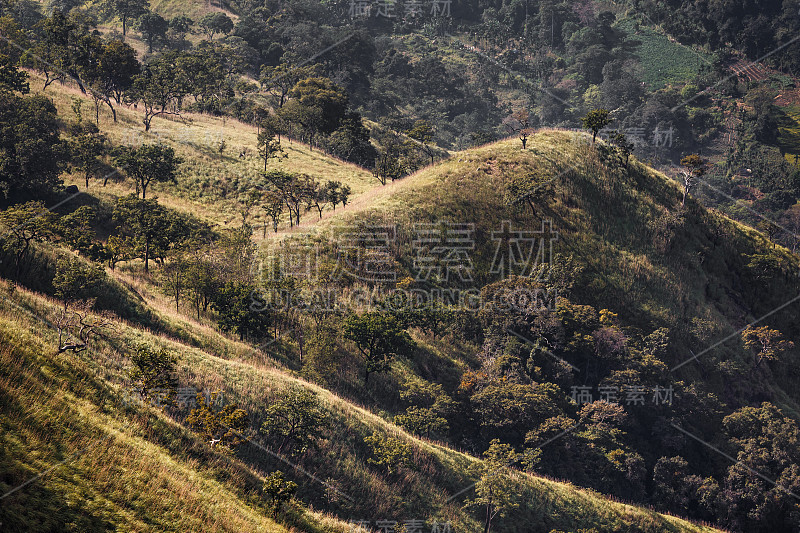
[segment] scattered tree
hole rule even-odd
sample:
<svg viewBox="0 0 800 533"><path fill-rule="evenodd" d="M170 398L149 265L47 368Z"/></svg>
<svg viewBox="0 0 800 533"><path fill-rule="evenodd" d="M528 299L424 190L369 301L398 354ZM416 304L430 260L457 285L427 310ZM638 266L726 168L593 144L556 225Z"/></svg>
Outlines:
<svg viewBox="0 0 800 533"><path fill-rule="evenodd" d="M169 22L159 14L152 12L147 12L140 17L137 22L137 29L141 32L148 47L148 52L152 52L154 43L163 41L166 37L166 33L169 28Z"/></svg>
<svg viewBox="0 0 800 533"><path fill-rule="evenodd" d="M269 190L264 193L261 207L264 211L265 217L269 217L271 219L274 232L277 233L281 215L283 212L283 198L280 192L275 190ZM263 237L266 238L266 231L267 225L265 221L264 228L264 232Z"/></svg>
<svg viewBox="0 0 800 533"><path fill-rule="evenodd" d="M518 136L522 144L522 149L526 148L528 138L532 135L533 131L531 124L530 115L528 111L524 110L520 110L511 114L504 122L508 130Z"/></svg>
<svg viewBox="0 0 800 533"><path fill-rule="evenodd" d="M315 136L319 133L325 134L333 132L337 128L344 117L348 104L347 94L330 80L326 78L306 78L297 82L288 95L290 99L281 111L281 116L289 121L301 125L309 146L313 148Z"/></svg>
<svg viewBox="0 0 800 533"><path fill-rule="evenodd" d="M624 167L627 168L630 155L634 147L633 143L627 140L627 138L624 133L618 132L612 132L610 139L611 144L614 146L619 155L621 161Z"/></svg>
<svg viewBox="0 0 800 533"><path fill-rule="evenodd" d="M404 428L409 431L429 438L431 433L438 434L446 433L449 428L447 420L436 413L434 409L422 407L410 406L405 412L394 417L395 424Z"/></svg>
<svg viewBox="0 0 800 533"><path fill-rule="evenodd" d="M32 243L44 241L54 235L57 216L51 211L45 207L43 203L36 201L10 207L0 212L0 222L5 228L2 243L3 251L14 254L14 262L16 269L16 274L19 275L21 267L31 248Z"/></svg>
<svg viewBox="0 0 800 533"><path fill-rule="evenodd" d="M611 120L609 116L609 111L601 108L602 109L594 109L581 119L584 128L589 129L592 133L592 143L595 144L597 133L611 123Z"/></svg>
<svg viewBox="0 0 800 533"><path fill-rule="evenodd" d="M422 151L430 158L431 163L433 165L435 153L433 149L430 145L433 139L433 129L430 123L424 120L418 120L411 129L406 132L409 137L419 142Z"/></svg>
<svg viewBox="0 0 800 533"><path fill-rule="evenodd" d="M61 182L59 177L66 153L60 135L60 126L55 106L51 100L43 95L21 97L0 91L0 191L6 198L12 195L35 197L41 197L53 191Z"/></svg>
<svg viewBox="0 0 800 533"><path fill-rule="evenodd" d="M198 434L213 447L220 446L225 453L229 453L247 439L243 434L249 427L247 413L236 404L227 404L218 410L213 407L217 403L218 393L213 392L208 402L202 393L198 393L196 399L196 406L191 412L186 421L190 428Z"/></svg>
<svg viewBox="0 0 800 533"><path fill-rule="evenodd" d="M383 372L389 369L393 357L399 355L409 355L416 345L406 331L404 331L396 317L378 312L367 312L360 315L351 315L344 322L343 331L345 338L353 341L366 360L365 369L365 383L367 383L371 372Z"/></svg>
<svg viewBox="0 0 800 533"><path fill-rule="evenodd" d="M290 91L300 80L314 77L319 75L319 65L311 65L295 67L287 63L282 63L276 66L263 65L261 70L260 83L263 89L270 92L278 98L278 107L282 108L289 96Z"/></svg>
<svg viewBox="0 0 800 533"><path fill-rule="evenodd" d="M85 181L85 185L88 191L90 178L96 175L99 169L103 167L101 157L105 154L107 137L100 132L96 124L88 123L78 123L73 129L74 138L70 145L72 165L75 170L83 173Z"/></svg>
<svg viewBox="0 0 800 533"><path fill-rule="evenodd" d="M389 475L396 473L399 469L408 465L411 459L411 446L402 439L394 437L385 437L376 432L371 435L366 437L363 441L372 449L372 456L366 460L371 464L384 467Z"/></svg>
<svg viewBox="0 0 800 533"><path fill-rule="evenodd" d="M149 7L149 0L106 0L105 7L107 11L117 15L122 23L123 36L127 36L127 29L129 21L134 20L146 13Z"/></svg>
<svg viewBox="0 0 800 533"><path fill-rule="evenodd" d="M465 502L467 506L478 506L485 507L484 533L490 533L493 519L498 515L503 516L509 511L519 507L515 488L511 478L513 465L519 460L519 456L510 445L501 443L498 439L494 439L485 453L483 461L474 467L473 471L480 477L475 485L476 499Z"/></svg>
<svg viewBox="0 0 800 533"><path fill-rule="evenodd" d="M234 280L227 282L213 294L212 306L217 312L217 323L221 330L237 333L242 341L247 337L261 338L268 333L270 318L268 313L264 310L259 310L251 308L253 301L252 293L256 288L247 283Z"/></svg>
<svg viewBox="0 0 800 533"><path fill-rule="evenodd" d="M177 182L176 176L179 165L183 162L182 158L175 155L173 148L157 144L146 144L135 148L122 148L116 159L117 163L136 184L137 194L141 191L142 199L146 199L146 191L151 182Z"/></svg>
<svg viewBox="0 0 800 533"><path fill-rule="evenodd" d="M693 154L685 156L681 160L681 165L685 167L682 173L683 189L682 206L684 206L686 197L689 192L694 185L697 179L701 178L707 172L707 162L697 154Z"/></svg>
<svg viewBox="0 0 800 533"><path fill-rule="evenodd" d="M269 499L272 512L273 519L277 519L279 514L283 507L294 495L297 489L297 483L286 480L282 471L276 471L265 478L263 485L263 490L265 494Z"/></svg>
<svg viewBox="0 0 800 533"><path fill-rule="evenodd" d="M288 386L270 406L265 410L265 419L260 430L279 444L275 453L280 454L292 447L295 454L301 454L315 446L317 441L321 438L327 420L327 416L321 403L316 394L302 386L293 384Z"/></svg>
<svg viewBox="0 0 800 533"><path fill-rule="evenodd" d="M146 400L156 400L162 403L170 403L176 398L178 381L175 375L177 371L176 366L177 362L176 357L164 349L156 350L146 346L140 346L131 358L133 365L129 372L129 376L137 392Z"/></svg>
<svg viewBox="0 0 800 533"><path fill-rule="evenodd" d="M232 31L234 27L233 21L224 12L214 12L207 14L201 18L198 24L201 29L208 37L210 41L213 41L214 36L217 34L222 34L226 35Z"/></svg>
<svg viewBox="0 0 800 533"><path fill-rule="evenodd" d="M263 126L257 136L258 152L264 163L264 172L267 172L267 166L270 159L280 159L288 157L286 152L282 149L280 139L278 138L274 129Z"/></svg>
<svg viewBox="0 0 800 533"><path fill-rule="evenodd" d="M774 361L779 359L784 352L793 348L795 344L791 341L785 340L780 332L767 326L754 327L750 324L742 333L742 340L746 348L754 351L756 355L754 362L754 368L758 368L763 361Z"/></svg>
<svg viewBox="0 0 800 533"><path fill-rule="evenodd" d="M58 332L58 353L69 351L76 353L84 351L88 348L91 339L98 337L107 337L113 329L114 323L110 316L104 312L93 316L91 309L93 302L89 301L76 304L70 308L61 310L55 321L55 325Z"/></svg>
<svg viewBox="0 0 800 533"><path fill-rule="evenodd" d="M56 271L52 283L55 290L54 295L61 300L66 311L70 303L86 297L88 292L100 283L106 275L97 265L88 264L69 255L64 255L56 261Z"/></svg>
<svg viewBox="0 0 800 533"><path fill-rule="evenodd" d="M171 51L163 54L156 59L145 65L141 73L134 77L131 92L131 99L142 103L145 111L143 121L146 131L150 130L152 119L157 116L164 115L180 115L178 103L189 93L191 85L187 79L185 71L181 69L179 52Z"/></svg>
<svg viewBox="0 0 800 533"><path fill-rule="evenodd" d="M145 272L149 272L149 262L152 257L154 245L158 238L168 236L170 221L168 213L154 200L139 199L136 195L132 194L127 196L118 198L113 214L114 219L118 222L131 238L127 243L134 245L137 254L143 259Z"/></svg>

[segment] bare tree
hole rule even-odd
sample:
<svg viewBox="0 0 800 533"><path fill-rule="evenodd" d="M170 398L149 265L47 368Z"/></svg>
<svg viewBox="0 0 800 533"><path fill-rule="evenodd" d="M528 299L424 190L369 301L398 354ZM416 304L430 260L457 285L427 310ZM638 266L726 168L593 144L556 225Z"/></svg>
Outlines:
<svg viewBox="0 0 800 533"><path fill-rule="evenodd" d="M705 174L707 169L707 161L702 158L697 154L690 154L681 159L681 165L685 167L681 172L683 183L683 194L681 206L684 206L686 197L690 190L695 185L697 180Z"/></svg>
<svg viewBox="0 0 800 533"><path fill-rule="evenodd" d="M102 313L94 316L90 311L94 302L90 300L77 304L73 308L66 307L61 309L55 323L59 335L58 344L58 353L69 351L77 353L86 350L92 338L107 338L114 330L114 323L108 314Z"/></svg>

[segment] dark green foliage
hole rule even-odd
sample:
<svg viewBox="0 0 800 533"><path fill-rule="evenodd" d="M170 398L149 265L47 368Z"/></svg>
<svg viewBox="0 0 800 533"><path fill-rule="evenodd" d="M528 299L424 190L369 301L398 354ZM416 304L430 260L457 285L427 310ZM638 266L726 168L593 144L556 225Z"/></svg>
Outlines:
<svg viewBox="0 0 800 533"><path fill-rule="evenodd" d="M131 357L132 367L129 372L129 376L136 391L146 400L158 401L165 404L169 404L174 400L178 383L176 375L176 357L164 349L157 350L141 345Z"/></svg>
<svg viewBox="0 0 800 533"><path fill-rule="evenodd" d="M370 168L374 165L377 151L370 141L369 131L364 127L360 114L353 112L348 112L343 118L339 127L325 139L324 146L331 154L344 160L355 163L363 167Z"/></svg>
<svg viewBox="0 0 800 533"><path fill-rule="evenodd" d="M0 212L0 222L4 226L2 242L3 251L14 256L14 263L18 274L34 243L41 242L54 236L56 232L56 215L41 203L32 201L19 205L10 207Z"/></svg>
<svg viewBox="0 0 800 533"><path fill-rule="evenodd" d="M772 66L783 69L795 75L800 72L796 44L792 44L789 35L796 35L800 26L797 19L797 10L788 4L780 2L763 4L745 0L733 0L719 3L714 9L704 9L705 4L695 0L683 0L668 7L662 3L651 0L637 1L637 9L642 9L655 23L664 25L666 31L685 44L707 45L714 49L720 48L726 43L731 43L734 48L744 53L752 61L769 54L767 61Z"/></svg>
<svg viewBox="0 0 800 533"><path fill-rule="evenodd" d="M703 479L699 475L691 474L687 461L678 455L677 457L663 457L658 460L653 469L653 500L658 507L665 509L691 509L694 515L713 516L713 508L719 487L716 481L712 478Z"/></svg>
<svg viewBox="0 0 800 533"><path fill-rule="evenodd" d="M615 148L620 158L620 160L624 167L627 168L629 159L630 156L634 147L633 143L628 140L624 133L618 132L611 132L610 142Z"/></svg>
<svg viewBox="0 0 800 533"><path fill-rule="evenodd" d="M68 255L59 258L56 265L56 272L53 279L54 295L63 301L65 310L71 302L86 297L105 277L105 272L99 267L95 265L88 265Z"/></svg>
<svg viewBox="0 0 800 533"><path fill-rule="evenodd" d="M340 181L327 181L324 186L324 193L331 204L334 211L335 211L337 204L341 203L343 206L347 205L351 191L349 185L343 185Z"/></svg>
<svg viewBox="0 0 800 533"><path fill-rule="evenodd" d="M253 309L254 302L253 295L255 287L239 281L228 281L213 295L212 306L218 314L217 323L222 330L237 333L241 339L248 338L261 338L267 335L270 324L270 317L266 310Z"/></svg>
<svg viewBox="0 0 800 533"><path fill-rule="evenodd" d="M282 471L276 471L265 478L262 489L269 502L272 509L272 516L276 520L285 503L291 500L297 490L297 484L291 481L286 480Z"/></svg>
<svg viewBox="0 0 800 533"><path fill-rule="evenodd" d="M55 107L49 99L41 95L21 97L8 93L0 92L0 190L4 197L45 197L56 189L61 183L59 176L66 154L61 140L58 121Z"/></svg>
<svg viewBox="0 0 800 533"><path fill-rule="evenodd" d="M127 33L127 29L130 21L137 19L140 16L147 12L149 5L149 0L106 0L104 6L107 12L111 13L119 18L122 24L123 32L124 37Z"/></svg>
<svg viewBox="0 0 800 533"><path fill-rule="evenodd" d="M27 73L20 70L13 64L11 58L0 53L0 94L7 92L18 92L26 95L30 91Z"/></svg>
<svg viewBox="0 0 800 533"><path fill-rule="evenodd" d="M166 33L169 28L169 23L160 14L149 12L142 15L137 22L137 29L141 32L148 47L148 52L152 52L154 44L161 42L166 38Z"/></svg>
<svg viewBox="0 0 800 533"><path fill-rule="evenodd" d="M150 130L152 119L156 116L168 114L179 114L172 110L175 103L190 93L191 85L185 71L180 68L180 53L171 51L163 54L144 66L141 73L133 78L133 85L131 91L131 100L141 102L144 107L145 112L143 121L146 131Z"/></svg>
<svg viewBox="0 0 800 533"><path fill-rule="evenodd" d="M86 188L89 189L89 182L91 177L96 177L99 170L102 166L102 158L106 152L106 145L107 139L105 135L101 133L99 129L95 124L89 123L79 123L72 127L73 140L70 143L70 149L71 163L74 169L84 174L85 184Z"/></svg>
<svg viewBox="0 0 800 533"><path fill-rule="evenodd" d="M798 504L795 495L800 489L800 476L798 452L800 448L800 432L795 421L787 417L776 407L768 402L758 407L745 407L724 418L725 430L736 449L737 463L729 467L720 492L721 505L727 510L726 523L732 528L744 531L763 532L774 531L795 519L798 511Z"/></svg>
<svg viewBox="0 0 800 533"><path fill-rule="evenodd" d="M143 200L146 196L147 188L151 182L176 182L178 167L184 161L179 157L175 155L173 148L156 144L149 145L145 144L135 148L122 148L116 157L116 161L125 172L136 184L137 194L141 192Z"/></svg>
<svg viewBox="0 0 800 533"><path fill-rule="evenodd" d="M154 200L139 199L135 194L118 198L114 211L114 218L121 226L122 231L134 240L129 242L134 248L134 254L143 258L145 271L149 271L149 262L153 255L154 249L160 244L165 244L164 240L169 238L170 217L167 211Z"/></svg>
<svg viewBox="0 0 800 533"><path fill-rule="evenodd" d="M365 357L365 383L372 372L384 372L389 369L393 358L399 355L405 356L410 355L416 345L395 317L378 312L367 312L360 315L351 315L344 321L343 330L345 338L353 341L361 354Z"/></svg>
<svg viewBox="0 0 800 533"><path fill-rule="evenodd" d="M319 133L324 134L331 133L338 128L345 115L348 104L348 97L341 88L336 86L329 78L307 78L299 80L288 94L289 101L280 111L282 117L301 126L303 132L309 143L313 147L315 135Z"/></svg>
<svg viewBox="0 0 800 533"><path fill-rule="evenodd" d="M281 454L290 450L293 455L301 455L311 448L316 447L316 443L322 436L327 420L327 415L320 401L313 392L300 385L293 385L279 393L278 399L271 403L264 413L264 421L260 430L277 444L276 453Z"/></svg>
<svg viewBox="0 0 800 533"><path fill-rule="evenodd" d="M200 19L198 25L207 36L209 40L212 40L216 34L224 34L226 35L232 31L234 27L233 21L224 12L214 12L207 14Z"/></svg>
<svg viewBox="0 0 800 533"><path fill-rule="evenodd" d="M91 259L100 259L96 256L102 246L94 240L95 234L91 225L96 217L96 212L91 206L81 206L73 211L62 216L58 221L58 226L57 231L63 242L72 249Z"/></svg>

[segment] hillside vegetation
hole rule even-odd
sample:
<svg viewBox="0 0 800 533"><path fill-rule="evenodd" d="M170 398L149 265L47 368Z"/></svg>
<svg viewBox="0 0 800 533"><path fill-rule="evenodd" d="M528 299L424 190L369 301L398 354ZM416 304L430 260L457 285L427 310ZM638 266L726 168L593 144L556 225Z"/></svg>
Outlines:
<svg viewBox="0 0 800 533"><path fill-rule="evenodd" d="M133 0L0 2L0 530L273 531L500 532L576 533L689 531L794 532L800 527L800 330L800 236L800 171L796 160L795 47L783 37L797 25L787 8L768 7L775 20L733 17L729 26L710 29L737 1L692 18L701 2L680 2L679 28L655 2L459 2L457 14L362 16L339 2L233 0L223 4ZM745 64L767 42L785 45L764 68Z"/></svg>
<svg viewBox="0 0 800 533"><path fill-rule="evenodd" d="M117 293L113 306L121 316L142 316L123 309L145 306L150 329L113 319L113 334L80 353L56 353L56 334L48 327L57 317L59 303L7 284L3 307L3 387L5 487L9 490L41 471L56 468L7 497L2 523L27 528L54 527L87 530L115 527L134 529L199 528L278 531L290 525L307 531L339 531L348 526L299 506L283 514L278 525L269 520L259 491L262 478L279 468L299 484L297 500L335 514L341 520L372 517L450 521L457 532L479 527L474 513L461 506L465 494L452 502L447 499L472 483L469 466L478 460L444 445L416 438L344 397L293 377L298 347L291 335L278 340L279 354L249 347L217 333L205 317L199 322L173 310L150 277L133 264L107 273ZM528 151L521 152L515 139L458 154L450 160L398 182L368 189L363 171L298 146L285 163L288 169L321 172L306 161L324 161L355 189L365 192L344 210L328 211L319 226L377 218L402 222L443 217L475 221L483 229L511 216L515 223L532 224L532 216L503 204L502 184L536 165L558 165L580 147L565 133L543 132L534 137ZM233 456L216 453L184 427L188 410L125 405L130 389L128 374L131 353L140 345L165 348L177 355L180 385L224 392L226 402L234 402L249 413L251 442L242 444ZM537 530L559 530L702 531L707 529L633 506L611 502L594 492L518 472L512 476L522 506L496 526L503 530L515 530L520 521ZM269 400L293 382L318 394L332 418L318 451L299 459L304 469L353 499L344 499L274 457L257 429ZM412 447L412 461L397 474L388 474L370 465L362 439L374 432L397 436ZM196 166L188 165L178 184L157 190L161 202L225 224L217 209L204 208L205 201L185 195ZM439 359L466 370L457 352L449 354L440 341L415 334L434 365ZM161 139L190 158L204 157L222 166L227 160L164 134ZM127 192L126 181L104 187L93 183L87 194L102 203ZM678 192L662 178L641 169L655 190L674 201ZM342 390L365 404L372 394L354 378ZM232 140L242 127L229 121L220 129ZM579 176L572 173L553 182L559 190ZM57 251L40 246L38 262ZM388 375L379 382L391 389L399 385ZM309 214L303 228L314 229L316 217ZM396 372L408 376L420 369L397 367ZM135 112L122 110L122 121L135 119ZM174 122L162 122L156 131L169 131ZM382 391L378 398L388 399L397 393ZM221 122L198 118L218 127Z"/></svg>

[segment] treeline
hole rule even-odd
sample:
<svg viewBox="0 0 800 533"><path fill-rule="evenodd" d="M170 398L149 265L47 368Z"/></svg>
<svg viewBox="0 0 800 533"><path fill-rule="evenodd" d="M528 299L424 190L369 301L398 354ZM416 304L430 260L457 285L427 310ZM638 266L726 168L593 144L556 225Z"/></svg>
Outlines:
<svg viewBox="0 0 800 533"><path fill-rule="evenodd" d="M273 105L282 112L269 123L277 133L296 135L313 144L324 146L339 157L369 167L373 165L376 154L359 114L349 108L347 93L326 77L321 69L312 67L295 67L285 62L272 67L249 62L252 52L241 38L231 37L221 42L212 40L217 34L230 33L233 24L225 14L208 15L196 24L184 17L154 23L160 16L144 9L136 24L151 48L158 48L161 52L147 57L140 63L133 48L121 38L102 37L96 28L98 21L97 14L88 9L72 9L68 15L56 10L45 18L33 6L21 22L13 18L14 10L2 18L2 32L10 37L2 46L10 65L28 66L44 74L44 89L55 82L73 82L95 101L95 122L99 124L100 108L107 107L116 121L116 106L123 104L141 106L144 112L143 123L145 131L150 129L154 117L179 114L184 110L219 114L226 113L252 123L265 122ZM196 27L208 38L192 47L182 36ZM246 74L252 74L257 78L261 66L260 86L247 81ZM122 17L121 6L112 11Z"/></svg>
<svg viewBox="0 0 800 533"><path fill-rule="evenodd" d="M683 43L706 46L713 50L723 49L729 46L744 53L749 59L754 61L768 55L764 60L767 64L794 76L800 75L800 46L792 41L800 29L796 6L788 2L759 2L752 0L725 0L711 3L701 0L685 0L666 2L647 0L632 0L631 4L657 23L662 24L667 31Z"/></svg>

